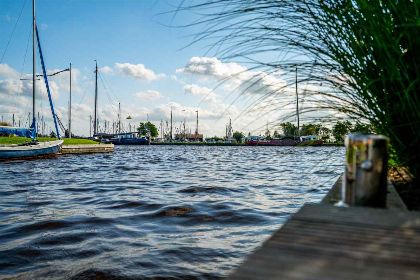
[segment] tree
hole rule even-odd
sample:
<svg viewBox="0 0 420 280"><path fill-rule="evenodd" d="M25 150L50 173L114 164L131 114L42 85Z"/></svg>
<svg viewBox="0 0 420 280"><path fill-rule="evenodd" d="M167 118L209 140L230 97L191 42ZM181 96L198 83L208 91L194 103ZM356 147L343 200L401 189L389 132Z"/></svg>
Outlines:
<svg viewBox="0 0 420 280"><path fill-rule="evenodd" d="M321 127L319 131L319 133L320 139L326 142L328 142L330 140L331 136L331 131L332 133L331 129L330 129L326 127Z"/></svg>
<svg viewBox="0 0 420 280"><path fill-rule="evenodd" d="M351 130L352 133L360 133L367 134L372 133L373 130L370 124L366 124L359 122L357 122Z"/></svg>
<svg viewBox="0 0 420 280"><path fill-rule="evenodd" d="M284 136L292 137L297 135L297 127L293 124L289 122L285 122L287 123L281 123L280 126L282 128Z"/></svg>
<svg viewBox="0 0 420 280"><path fill-rule="evenodd" d="M153 138L158 136L158 130L156 126L152 123L149 121L147 122L141 122L138 127L137 130L141 136L142 135L149 136Z"/></svg>
<svg viewBox="0 0 420 280"><path fill-rule="evenodd" d="M274 130L273 134L273 138L280 138L281 137L278 131L276 130Z"/></svg>
<svg viewBox="0 0 420 280"><path fill-rule="evenodd" d="M318 135L321 128L321 124L303 124L300 130L300 135Z"/></svg>
<svg viewBox="0 0 420 280"><path fill-rule="evenodd" d="M8 122L4 122L0 121L0 126L11 126Z"/></svg>
<svg viewBox="0 0 420 280"><path fill-rule="evenodd" d="M339 121L333 126L332 133L336 142L343 142L344 140L345 135L352 131L352 124L348 121Z"/></svg>
<svg viewBox="0 0 420 280"><path fill-rule="evenodd" d="M242 143L243 141L243 139L245 136L242 132L236 131L233 133L233 137L238 143Z"/></svg>
<svg viewBox="0 0 420 280"><path fill-rule="evenodd" d="M53 131L51 131L50 136L50 138L56 138L56 133Z"/></svg>

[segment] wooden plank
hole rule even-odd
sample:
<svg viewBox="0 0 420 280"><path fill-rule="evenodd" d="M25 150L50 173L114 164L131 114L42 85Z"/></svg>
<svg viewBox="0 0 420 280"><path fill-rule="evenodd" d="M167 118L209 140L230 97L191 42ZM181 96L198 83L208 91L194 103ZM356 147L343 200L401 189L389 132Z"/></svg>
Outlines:
<svg viewBox="0 0 420 280"><path fill-rule="evenodd" d="M330 204L334 205L335 204L341 200L341 193L342 187L343 175L341 175L336 181L333 186L329 191L326 196L322 199L321 203Z"/></svg>
<svg viewBox="0 0 420 280"><path fill-rule="evenodd" d="M81 145L68 145L62 146L61 153L64 154L81 154L100 153L104 153L113 152L114 150L114 144L83 144Z"/></svg>
<svg viewBox="0 0 420 280"><path fill-rule="evenodd" d="M420 279L420 213L415 213L360 207L340 208L325 204L310 205L305 206L297 213L257 251L249 256L243 265L228 278L231 279L379 279L383 280L394 279Z"/></svg>
<svg viewBox="0 0 420 280"><path fill-rule="evenodd" d="M406 206L395 189L392 183L388 179L387 190L387 208L390 209L409 211ZM342 188L343 175L341 175L327 194L322 200L321 203L334 205L341 200L342 192L341 194Z"/></svg>

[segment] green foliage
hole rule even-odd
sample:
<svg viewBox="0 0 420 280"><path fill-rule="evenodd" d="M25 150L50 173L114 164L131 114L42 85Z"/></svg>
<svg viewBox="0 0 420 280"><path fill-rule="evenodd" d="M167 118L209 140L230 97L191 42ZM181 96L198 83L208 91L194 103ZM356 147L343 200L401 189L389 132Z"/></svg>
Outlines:
<svg viewBox="0 0 420 280"><path fill-rule="evenodd" d="M280 133L276 130L274 130L273 134L273 138L280 138L281 137Z"/></svg>
<svg viewBox="0 0 420 280"><path fill-rule="evenodd" d="M11 144L22 144L28 142L32 141L31 140L30 138L21 137L9 136L0 136L0 144L6 145Z"/></svg>
<svg viewBox="0 0 420 280"><path fill-rule="evenodd" d="M332 130L326 127L321 127L319 131L319 133L320 139L324 141L325 142L329 142L331 137L332 131Z"/></svg>
<svg viewBox="0 0 420 280"><path fill-rule="evenodd" d="M368 124L364 124L359 122L357 122L351 130L352 133L361 133L366 134L373 133L373 131L372 126Z"/></svg>
<svg viewBox="0 0 420 280"><path fill-rule="evenodd" d="M224 141L225 139L221 137L215 136L214 137L206 138L206 141L209 142L215 142Z"/></svg>
<svg viewBox="0 0 420 280"><path fill-rule="evenodd" d="M352 128L352 124L348 121L339 121L333 126L332 133L336 142L340 143L344 142L345 135L349 134L351 132Z"/></svg>
<svg viewBox="0 0 420 280"><path fill-rule="evenodd" d="M0 126L12 126L7 122L2 121L4 122L0 121Z"/></svg>
<svg viewBox="0 0 420 280"><path fill-rule="evenodd" d="M303 124L301 128L300 129L300 135L318 135L322 126L320 125L322 124Z"/></svg>
<svg viewBox="0 0 420 280"><path fill-rule="evenodd" d="M245 138L245 136L242 132L236 131L233 133L233 137L238 143L242 143L244 138Z"/></svg>
<svg viewBox="0 0 420 280"><path fill-rule="evenodd" d="M140 135L149 136L153 138L158 136L159 133L157 128L154 124L149 121L147 122L142 122L140 123L138 128L137 129Z"/></svg>
<svg viewBox="0 0 420 280"><path fill-rule="evenodd" d="M213 44L227 57L248 57L254 62L258 58L270 55L272 59L268 61L262 61L255 66L268 72L287 71L292 78L297 65L300 83L318 85L317 90L306 90L306 97L313 100L313 109L301 110L302 114L318 111L328 112L328 117L332 115L347 116L365 123L370 123L374 131L389 137L401 164L407 165L413 175L420 178L420 150L417 146L420 142L420 100L418 96L420 89L420 56L417 54L420 48L420 1L416 0L395 1L373 0L271 0L259 1L237 0L214 0L192 5L189 9L207 9L207 19L199 22L208 24L199 38L217 39ZM333 133L340 141L345 131L349 131L347 126L340 124ZM273 91L272 95L280 96L279 91ZM284 134L296 135L287 129ZM249 79L252 86L253 79Z"/></svg>
<svg viewBox="0 0 420 280"><path fill-rule="evenodd" d="M56 138L57 137L55 132L53 131L51 131L50 136L50 138Z"/></svg>
<svg viewBox="0 0 420 280"><path fill-rule="evenodd" d="M281 123L280 126L281 127L283 131L283 135L285 136L292 137L297 136L297 126L289 122L285 122L287 123Z"/></svg>

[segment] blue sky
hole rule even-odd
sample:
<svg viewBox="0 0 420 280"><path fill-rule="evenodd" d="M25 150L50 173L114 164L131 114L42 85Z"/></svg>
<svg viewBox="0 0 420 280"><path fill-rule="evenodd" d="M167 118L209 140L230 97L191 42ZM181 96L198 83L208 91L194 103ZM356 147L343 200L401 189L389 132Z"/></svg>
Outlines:
<svg viewBox="0 0 420 280"><path fill-rule="evenodd" d="M73 126L75 134L89 135L89 115L93 114L94 78L94 59L98 61L101 74L99 82L99 119L111 122L117 119L118 101L122 104L123 118L129 115L134 119L124 121L126 128L148 118L157 124L162 120L168 120L170 108L173 108L177 127L184 118L193 132L195 109L200 111L200 131L208 136L225 134L225 123L232 117L234 129L257 134L262 132L267 121L273 121L277 116L255 108L245 113L247 106L258 98L259 88L248 94L237 98L245 80L252 80L252 74L241 74L247 68L242 64L223 60L214 53L208 53L208 41L189 45L202 26L184 28L174 27L193 22L197 17L191 12L173 13L179 2L175 1L151 0L138 1L134 0L37 0L37 20L47 67L50 71L66 68L71 61L74 70L73 111ZM27 48L31 25L31 0L1 0L0 5L0 57L5 54L0 66L0 113L8 122L13 113L23 121L30 110L29 97L31 85L18 79L31 71L31 45ZM67 73L51 79L53 93L59 116L67 122L68 78ZM46 119L49 113L44 90L41 86L37 106ZM263 78L262 85L281 83L281 77ZM239 73L238 77L219 85L220 81ZM22 8L22 16L17 21Z"/></svg>

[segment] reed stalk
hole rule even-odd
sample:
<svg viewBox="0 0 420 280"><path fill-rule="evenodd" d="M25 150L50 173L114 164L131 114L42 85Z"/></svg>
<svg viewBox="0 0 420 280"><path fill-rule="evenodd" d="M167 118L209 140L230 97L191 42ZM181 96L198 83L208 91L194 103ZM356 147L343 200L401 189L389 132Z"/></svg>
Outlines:
<svg viewBox="0 0 420 280"><path fill-rule="evenodd" d="M414 175L419 179L420 167L418 146L420 142L420 57L417 53L420 49L420 1L374 0L262 0L255 1L243 0L206 0L199 3L185 1L180 10L195 10L202 15L201 20L192 24L202 26L202 32L195 37L195 41L210 40L218 55L225 58L245 58L254 63L254 68L261 68L267 73L282 73L291 85L295 68L299 69L299 84L312 85L311 90L305 91L305 98L311 101L311 106L302 110L301 114L318 112L324 119L351 119L371 124L375 132L388 136L400 164L407 166ZM275 95L281 98L280 92L271 92L266 96Z"/></svg>

